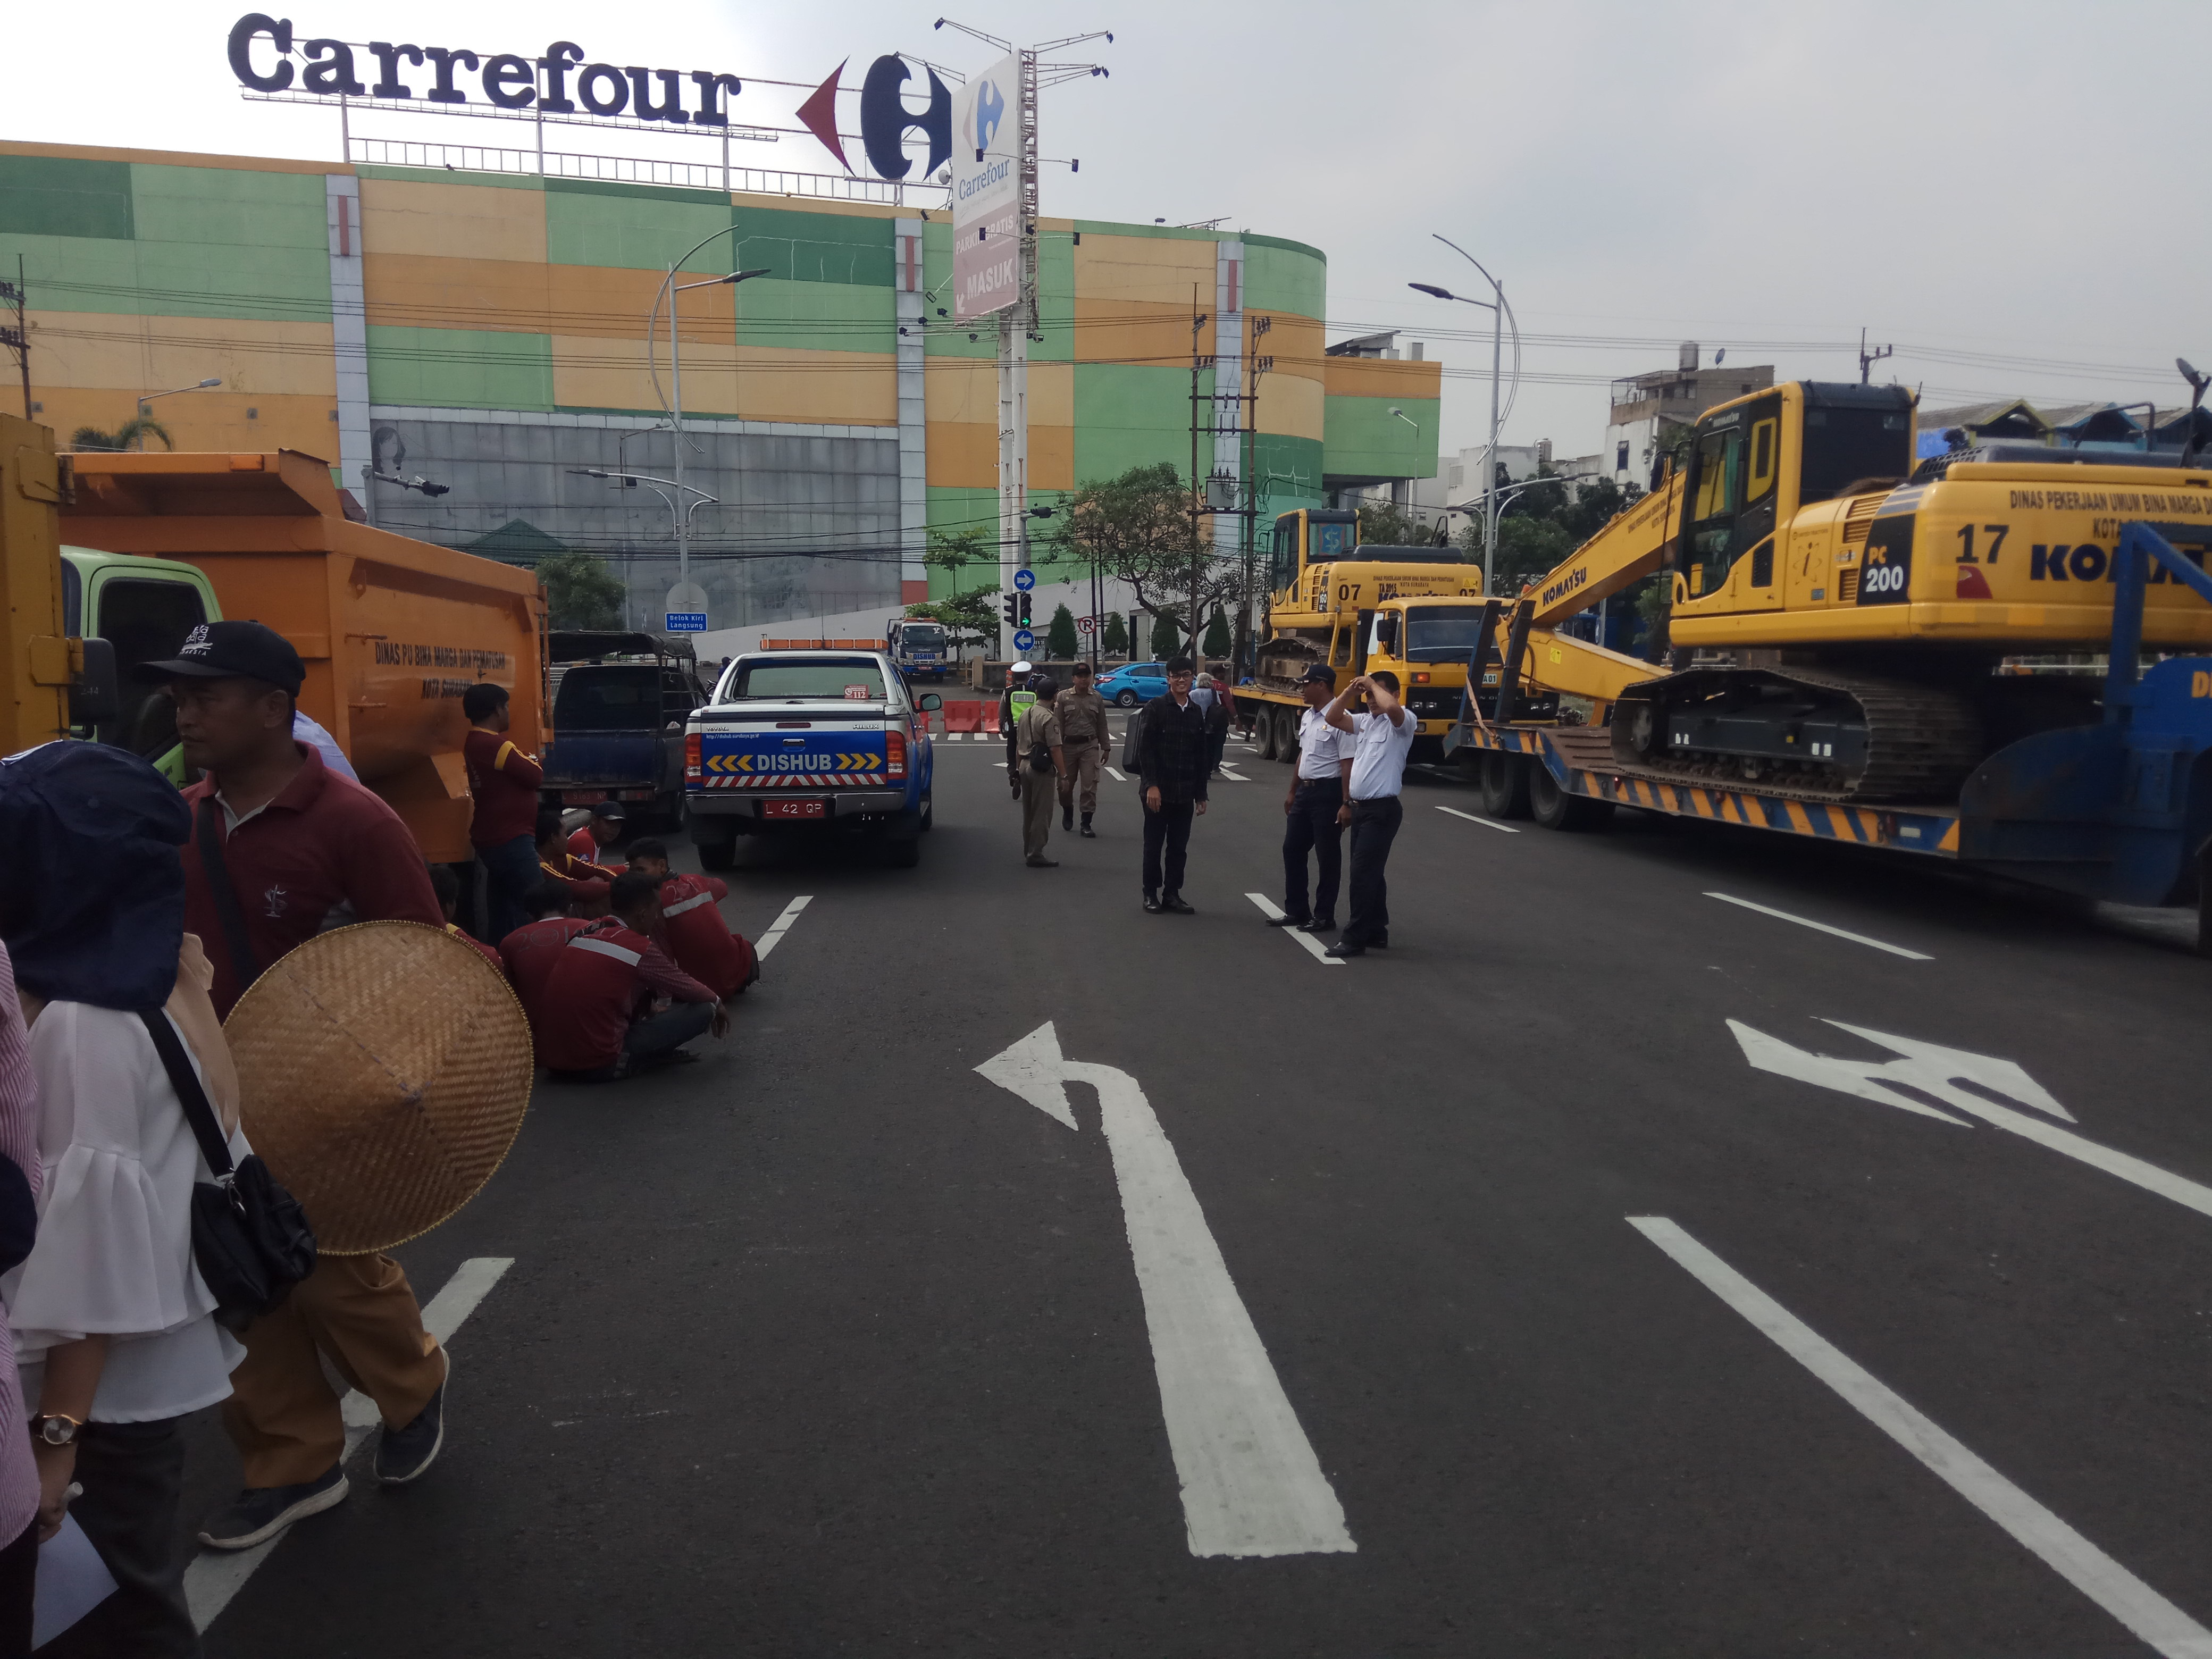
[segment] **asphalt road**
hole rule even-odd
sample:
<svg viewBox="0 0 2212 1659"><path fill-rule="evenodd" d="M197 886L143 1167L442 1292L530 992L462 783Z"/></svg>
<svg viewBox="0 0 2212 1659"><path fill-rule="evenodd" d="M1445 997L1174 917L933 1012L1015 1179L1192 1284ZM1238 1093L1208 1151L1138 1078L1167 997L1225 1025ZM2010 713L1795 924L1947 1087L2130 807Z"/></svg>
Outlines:
<svg viewBox="0 0 2212 1659"><path fill-rule="evenodd" d="M1849 851L1626 815L1602 836L1488 828L1470 791L1416 781L1391 866L1392 949L1325 968L1245 896L1279 894L1282 769L1237 750L1193 840L1188 919L1139 911L1136 786L1104 781L1097 842L1054 835L1057 871L1025 869L997 744L938 744L934 830L914 872L794 844L743 848L725 914L754 934L808 895L727 1040L698 1065L614 1088L541 1088L516 1151L483 1196L401 1255L426 1299L472 1259L513 1258L457 1337L447 1450L419 1486L355 1495L284 1540L209 1628L213 1659L356 1655L1520 1656L2072 1656L2148 1653L2142 1607L2212 1622L2212 1218L2186 1200L2212 1174L2203 1037L2212 971L2161 921L2084 915ZM1219 1403L1156 1354L1147 1304L1173 1328L1189 1237L1140 1285L1120 1182L1175 1196L1129 1128L1109 1144L1091 1086L1065 1090L1076 1128L973 1069L1048 1023L1066 1059L1119 1068L1149 1102L1353 1550L1254 1558L1194 1555L1167 1419ZM1870 1067L1900 1056L1824 1020L2013 1062L2066 1109L2076 1123L2013 1109L2183 1180L2160 1191L1960 1109L1966 1062L1935 1059L1878 1099L1753 1067L1731 1025ZM1784 1351L1788 1326L1895 1394L1948 1483L1876 1422L1892 1397ZM1728 1301L1628 1218L1663 1218L1771 1302ZM216 1503L234 1477L211 1424L194 1444L191 1503ZM1917 960L1709 896L1717 891L1920 954Z"/></svg>

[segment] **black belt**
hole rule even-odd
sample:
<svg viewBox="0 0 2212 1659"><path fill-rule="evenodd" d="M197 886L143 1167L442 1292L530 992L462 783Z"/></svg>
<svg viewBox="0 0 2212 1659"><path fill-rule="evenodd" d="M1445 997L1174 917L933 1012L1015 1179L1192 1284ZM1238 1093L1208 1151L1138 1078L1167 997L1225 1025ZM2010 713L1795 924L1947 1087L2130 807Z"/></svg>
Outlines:
<svg viewBox="0 0 2212 1659"><path fill-rule="evenodd" d="M1379 802L1401 799L1401 795L1393 793L1381 797L1358 798L1352 798L1349 804L1353 805L1381 803Z"/></svg>

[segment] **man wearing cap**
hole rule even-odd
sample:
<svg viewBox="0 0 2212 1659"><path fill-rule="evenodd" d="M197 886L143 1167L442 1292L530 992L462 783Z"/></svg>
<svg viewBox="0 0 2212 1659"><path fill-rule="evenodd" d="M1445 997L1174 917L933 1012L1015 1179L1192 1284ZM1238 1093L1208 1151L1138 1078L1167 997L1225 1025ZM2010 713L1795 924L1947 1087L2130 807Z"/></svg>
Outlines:
<svg viewBox="0 0 2212 1659"><path fill-rule="evenodd" d="M1055 699L1066 763L1061 779L1060 792L1063 830L1074 830L1079 783L1080 835L1086 839L1097 837L1092 823L1097 801L1098 775L1109 752L1109 735L1105 703L1095 690L1091 664L1079 661L1073 665L1072 684Z"/></svg>
<svg viewBox="0 0 2212 1659"><path fill-rule="evenodd" d="M1036 675L1028 686L1034 701L1020 717L1011 746L1018 793L1023 810L1024 849L1029 867L1057 868L1057 861L1044 857L1054 798L1066 772L1064 736L1055 706L1057 685L1048 675Z"/></svg>
<svg viewBox="0 0 2212 1659"><path fill-rule="evenodd" d="M1008 667L1007 686L1000 707L1000 721L1006 751L1006 763L1012 795L1018 800L1023 794L1015 738L1016 728L1020 718L1036 701L1034 690L1028 683L1034 666L1026 660L1019 660Z"/></svg>
<svg viewBox="0 0 2212 1659"><path fill-rule="evenodd" d="M1294 777L1283 804L1287 823L1283 845L1285 875L1284 914L1267 925L1314 933L1335 930L1334 909L1340 883L1342 827L1351 820L1346 790L1352 766L1353 748L1347 736L1330 725L1323 712L1334 695L1334 672L1328 666L1310 663L1301 678L1300 690L1306 707L1300 721ZM1317 865L1312 908L1307 902L1307 854L1315 853Z"/></svg>
<svg viewBox="0 0 2212 1659"><path fill-rule="evenodd" d="M462 712L470 725L462 755L474 800L471 839L489 877L489 935L495 942L526 920L526 896L541 882L533 828L538 817L543 768L505 735L513 724L507 689L486 681L470 686L462 697Z"/></svg>
<svg viewBox="0 0 2212 1659"><path fill-rule="evenodd" d="M293 717L305 670L295 650L261 623L230 620L193 629L177 659L141 665L138 678L168 681L185 763L207 775L182 793L195 818L194 839L180 850L186 883L186 927L208 943L215 1008L225 1017L259 972L320 931L356 921L401 920L441 927L444 921L419 849L395 812L368 790L331 773L317 750L293 738ZM374 1460L379 1480L400 1484L421 1476L441 1447L447 1354L428 1333L404 1273L386 1255L324 1255L280 1307L249 1325L223 1422L242 1459L246 1490L200 1530L203 1543L245 1549L345 1498L344 1430L338 1399L324 1377L323 1356L376 1403L386 1428Z"/></svg>
<svg viewBox="0 0 2212 1659"><path fill-rule="evenodd" d="M625 827L626 811L619 801L610 799L593 804L588 822L568 836L568 850L576 857L605 870L608 881L622 872L625 864L621 856L607 853L620 838Z"/></svg>

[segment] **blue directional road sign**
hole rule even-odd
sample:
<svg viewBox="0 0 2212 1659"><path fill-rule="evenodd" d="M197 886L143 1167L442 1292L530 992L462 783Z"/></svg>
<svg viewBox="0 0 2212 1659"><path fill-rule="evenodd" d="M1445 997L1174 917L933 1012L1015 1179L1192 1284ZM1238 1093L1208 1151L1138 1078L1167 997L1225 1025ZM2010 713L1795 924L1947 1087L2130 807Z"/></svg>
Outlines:
<svg viewBox="0 0 2212 1659"><path fill-rule="evenodd" d="M1033 648L1036 643L1036 636L1030 629L1024 629L1016 630L1012 635L1012 645L1018 652L1027 653Z"/></svg>
<svg viewBox="0 0 2212 1659"><path fill-rule="evenodd" d="M1018 591L1025 592L1031 591L1035 587L1036 580L1033 571L1026 568L1017 569L1014 577L1014 586Z"/></svg>
<svg viewBox="0 0 2212 1659"><path fill-rule="evenodd" d="M704 611L690 612L665 612L665 631L670 632L704 633L707 629L707 615Z"/></svg>

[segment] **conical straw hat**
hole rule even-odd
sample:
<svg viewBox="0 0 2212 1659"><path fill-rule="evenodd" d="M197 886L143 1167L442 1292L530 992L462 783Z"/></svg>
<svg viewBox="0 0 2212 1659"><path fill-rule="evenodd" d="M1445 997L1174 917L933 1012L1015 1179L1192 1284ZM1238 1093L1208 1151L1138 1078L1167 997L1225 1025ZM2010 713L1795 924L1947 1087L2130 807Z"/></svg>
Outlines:
<svg viewBox="0 0 2212 1659"><path fill-rule="evenodd" d="M235 1006L224 1026L240 1081L243 1127L253 1149L303 1206L322 1253L346 1256L389 1249L429 1231L455 1213L489 1181L520 1132L535 1073L527 1018L502 975L467 941L421 923L380 921L340 928L306 941L265 971Z"/></svg>

